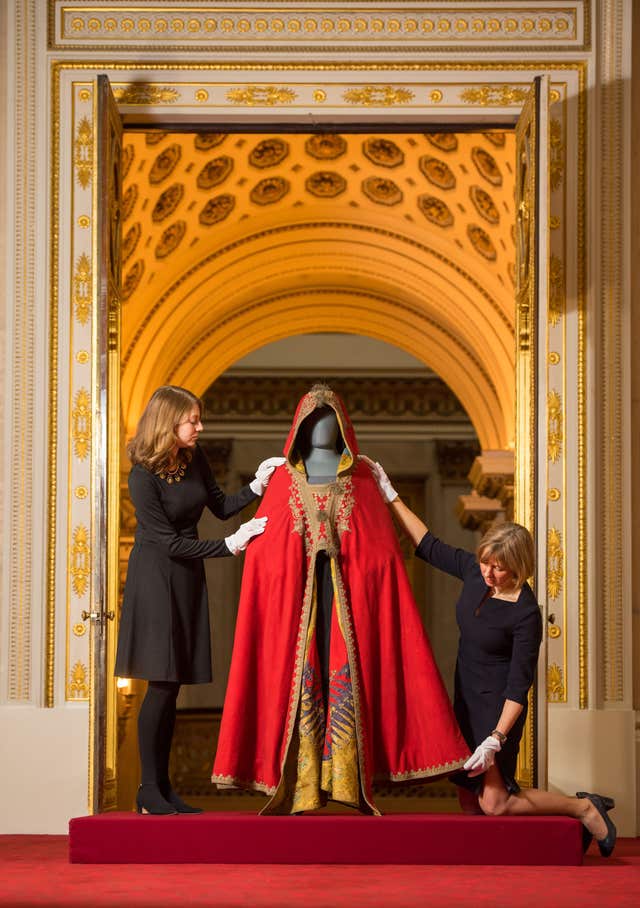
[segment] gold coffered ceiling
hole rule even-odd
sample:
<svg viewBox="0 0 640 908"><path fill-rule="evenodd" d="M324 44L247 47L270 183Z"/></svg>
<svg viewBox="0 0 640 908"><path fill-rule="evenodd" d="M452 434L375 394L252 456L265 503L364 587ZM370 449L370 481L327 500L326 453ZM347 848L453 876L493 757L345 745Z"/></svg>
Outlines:
<svg viewBox="0 0 640 908"><path fill-rule="evenodd" d="M397 344L439 372L460 398L475 424L484 448L509 446L513 433L514 299L513 135L509 132L376 135L335 135L175 134L155 132L125 134L123 240L123 404L126 427L130 431L150 390L164 381L182 382L200 391L238 358L264 344L288 335L327 330L366 334Z"/></svg>

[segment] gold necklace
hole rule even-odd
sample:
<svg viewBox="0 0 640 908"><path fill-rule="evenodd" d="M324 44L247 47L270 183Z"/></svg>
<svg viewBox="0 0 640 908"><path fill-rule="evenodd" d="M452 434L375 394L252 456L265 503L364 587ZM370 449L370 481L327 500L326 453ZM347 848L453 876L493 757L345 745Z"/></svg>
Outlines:
<svg viewBox="0 0 640 908"><path fill-rule="evenodd" d="M157 475L169 484L174 482L179 483L184 476L188 464L191 460L192 456L190 452L185 452L183 460L178 460L173 468L166 466L157 471Z"/></svg>

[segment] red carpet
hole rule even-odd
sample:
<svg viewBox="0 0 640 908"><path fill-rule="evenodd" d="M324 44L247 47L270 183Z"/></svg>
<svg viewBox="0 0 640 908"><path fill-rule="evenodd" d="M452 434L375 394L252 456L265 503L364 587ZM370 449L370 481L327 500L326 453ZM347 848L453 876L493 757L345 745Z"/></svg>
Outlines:
<svg viewBox="0 0 640 908"><path fill-rule="evenodd" d="M293 864L429 864L578 865L582 864L581 825L577 820L564 817L492 817L439 814L399 814L380 817L317 815L293 817L266 817L245 813L206 813L195 816L139 816L130 812L75 818L70 821L70 861L74 863L135 863Z"/></svg>
<svg viewBox="0 0 640 908"><path fill-rule="evenodd" d="M217 908L284 908L301 904L309 908L453 908L608 908L636 908L640 901L640 839L619 840L615 855L607 861L599 857L593 845L583 867L379 866L161 865L69 865L67 836L0 836L0 905L21 908L46 905L52 908L123 908L174 908L210 906Z"/></svg>

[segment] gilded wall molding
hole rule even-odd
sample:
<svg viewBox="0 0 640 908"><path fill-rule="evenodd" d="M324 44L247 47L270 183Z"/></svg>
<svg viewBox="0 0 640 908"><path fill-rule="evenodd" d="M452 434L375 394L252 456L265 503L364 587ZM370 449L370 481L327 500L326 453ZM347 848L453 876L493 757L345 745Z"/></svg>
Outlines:
<svg viewBox="0 0 640 908"><path fill-rule="evenodd" d="M215 49L235 53L250 50L293 53L326 52L334 53L395 53L446 52L454 41L458 52L492 52L500 43L510 50L585 50L589 41L590 0L567 0L560 5L486 2L482 7L457 0L435 4L408 2L393 5L369 0L338 8L327 3L310 2L297 9L287 0L270 5L232 2L167 6L161 2L113 4L99 0L89 3L77 0L49 0L49 47L56 50L137 50L209 52Z"/></svg>

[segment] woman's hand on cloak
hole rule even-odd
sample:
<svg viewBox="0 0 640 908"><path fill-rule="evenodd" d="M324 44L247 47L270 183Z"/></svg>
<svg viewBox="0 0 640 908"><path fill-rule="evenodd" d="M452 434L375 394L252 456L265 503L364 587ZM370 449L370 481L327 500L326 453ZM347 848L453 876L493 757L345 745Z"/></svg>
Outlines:
<svg viewBox="0 0 640 908"><path fill-rule="evenodd" d="M276 468L283 465L286 461L285 457L278 456L269 458L261 462L256 470L255 477L249 484L252 491L258 496L262 496L266 490L270 479Z"/></svg>
<svg viewBox="0 0 640 908"><path fill-rule="evenodd" d="M252 538L263 533L268 519L267 516L254 518L242 524L235 533L225 538L225 542L230 552L235 556L246 549L249 543Z"/></svg>

